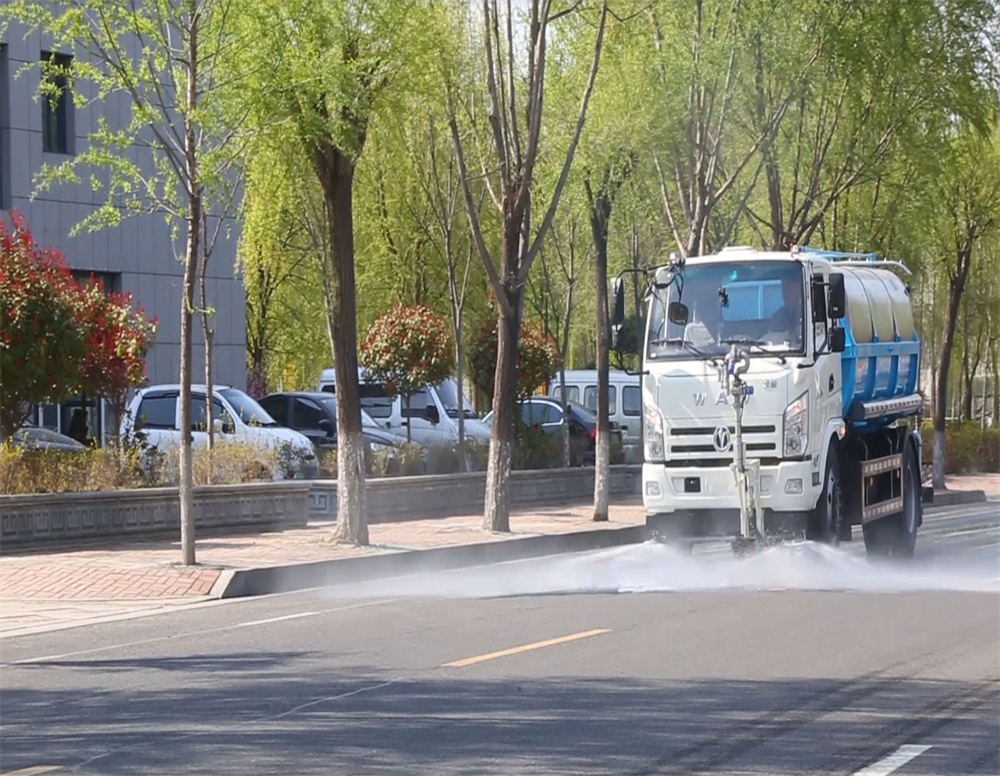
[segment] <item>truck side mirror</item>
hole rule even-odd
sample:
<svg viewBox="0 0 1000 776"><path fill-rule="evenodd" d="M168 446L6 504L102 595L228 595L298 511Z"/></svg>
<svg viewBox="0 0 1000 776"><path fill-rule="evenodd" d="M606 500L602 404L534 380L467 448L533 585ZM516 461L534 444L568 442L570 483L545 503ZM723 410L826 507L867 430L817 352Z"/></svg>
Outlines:
<svg viewBox="0 0 1000 776"><path fill-rule="evenodd" d="M615 279L613 289L613 299L611 321L612 326L620 326L624 320L624 308L625 304L624 297L624 285L623 280L620 276Z"/></svg>
<svg viewBox="0 0 1000 776"><path fill-rule="evenodd" d="M668 307L668 320L673 324L680 326L684 326L688 323L689 311L687 306L680 302L671 302Z"/></svg>
<svg viewBox="0 0 1000 776"><path fill-rule="evenodd" d="M836 320L844 318L846 314L846 297L844 281L844 275L841 273L831 273L829 276L829 289L828 312L830 318Z"/></svg>
<svg viewBox="0 0 1000 776"><path fill-rule="evenodd" d="M437 406L429 403L425 410L425 417L431 424L438 424L440 421L440 415Z"/></svg>
<svg viewBox="0 0 1000 776"><path fill-rule="evenodd" d="M846 330L842 327L837 326L830 329L828 335L829 349L831 353L840 353L844 352L846 345Z"/></svg>

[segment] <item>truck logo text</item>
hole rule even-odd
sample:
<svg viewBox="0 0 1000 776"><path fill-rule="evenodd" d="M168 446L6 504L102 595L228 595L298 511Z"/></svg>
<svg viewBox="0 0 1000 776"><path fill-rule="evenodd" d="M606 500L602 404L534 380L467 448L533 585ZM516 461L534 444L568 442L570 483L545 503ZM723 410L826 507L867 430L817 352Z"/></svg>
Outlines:
<svg viewBox="0 0 1000 776"><path fill-rule="evenodd" d="M708 395L704 392L697 392L693 394L695 406L704 406ZM720 390L714 403L716 406L721 405L728 405L728 397L725 390Z"/></svg>

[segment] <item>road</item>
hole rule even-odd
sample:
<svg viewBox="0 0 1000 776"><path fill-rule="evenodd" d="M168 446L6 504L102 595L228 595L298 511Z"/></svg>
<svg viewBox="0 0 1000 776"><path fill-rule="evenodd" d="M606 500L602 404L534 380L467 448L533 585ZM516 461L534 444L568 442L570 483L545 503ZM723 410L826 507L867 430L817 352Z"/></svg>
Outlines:
<svg viewBox="0 0 1000 776"><path fill-rule="evenodd" d="M928 511L914 563L907 568L871 566L858 540L839 549L797 545L740 561L716 545L698 546L690 556L656 544L393 580L355 589L315 591L239 601L135 620L7 639L0 643L0 773L7 774L451 774L889 774L999 774L1000 766L1000 503Z"/></svg>

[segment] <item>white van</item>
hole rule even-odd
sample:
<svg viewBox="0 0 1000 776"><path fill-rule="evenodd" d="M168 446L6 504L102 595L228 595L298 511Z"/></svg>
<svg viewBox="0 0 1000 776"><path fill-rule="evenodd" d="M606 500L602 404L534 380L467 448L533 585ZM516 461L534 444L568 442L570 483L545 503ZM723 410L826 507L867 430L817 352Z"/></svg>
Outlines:
<svg viewBox="0 0 1000 776"><path fill-rule="evenodd" d="M298 479L311 479L318 475L318 463L312 442L301 433L281 426L251 397L239 389L216 385L212 392L212 405L213 427L219 440L245 443L273 450L287 449L291 455L290 465L294 466L294 477ZM122 438L132 437L137 430L143 433L149 446L162 450L181 443L180 424L179 385L155 385L138 390L130 402L121 422ZM191 385L192 445L196 447L207 445L206 410L206 391L204 385ZM284 478L280 472L276 479Z"/></svg>
<svg viewBox="0 0 1000 776"><path fill-rule="evenodd" d="M642 408L640 377L630 375L623 371L609 371L609 421L620 429L625 463L641 463L643 459L641 434ZM598 390L596 370L567 370L565 376L567 399L578 402L596 414ZM548 395L561 398L559 373L555 373L549 384Z"/></svg>
<svg viewBox="0 0 1000 776"><path fill-rule="evenodd" d="M458 441L458 385L453 379L449 378L436 386L427 386L410 397L410 435L412 440L427 447L455 445ZM403 437L407 437L406 407L402 397L389 398L381 382L365 382L365 371L362 366L359 370L361 406L378 424L393 433ZM465 396L463 405L464 411L464 427L466 439L481 443L489 443L490 430L477 416L469 399ZM335 394L335 371L331 368L322 371L318 385L318 390Z"/></svg>

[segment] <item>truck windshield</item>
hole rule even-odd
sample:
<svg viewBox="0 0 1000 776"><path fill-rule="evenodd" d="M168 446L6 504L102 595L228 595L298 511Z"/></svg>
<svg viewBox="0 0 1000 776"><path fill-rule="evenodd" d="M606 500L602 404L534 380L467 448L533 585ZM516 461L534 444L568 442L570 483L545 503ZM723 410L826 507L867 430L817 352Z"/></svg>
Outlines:
<svg viewBox="0 0 1000 776"><path fill-rule="evenodd" d="M803 352L804 332L804 272L799 262L779 261L742 262L691 263L679 270L675 282L667 289L656 290L651 305L648 328L647 358L653 360L724 356L733 342L754 345L773 353L793 354ZM687 323L682 325L669 320L667 314L671 302L680 302L688 308Z"/></svg>

